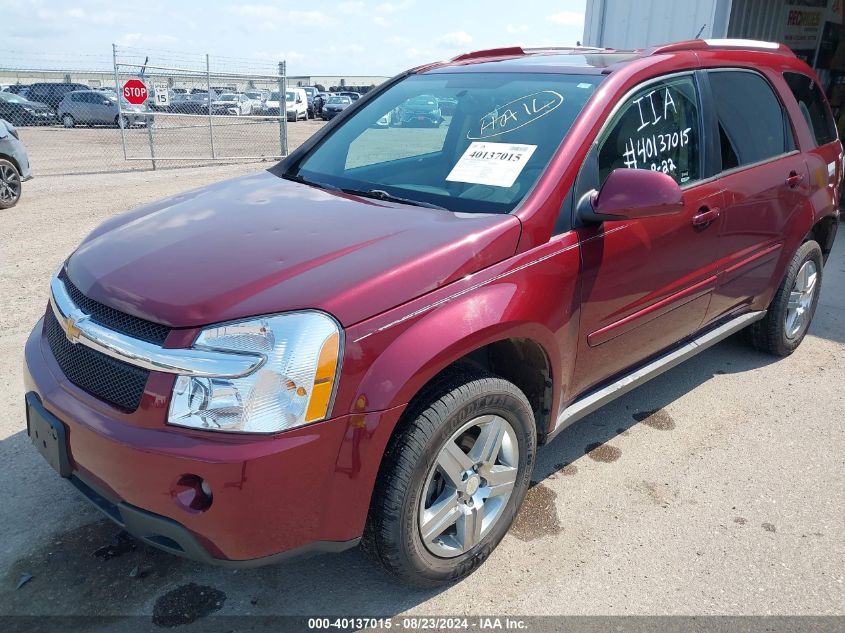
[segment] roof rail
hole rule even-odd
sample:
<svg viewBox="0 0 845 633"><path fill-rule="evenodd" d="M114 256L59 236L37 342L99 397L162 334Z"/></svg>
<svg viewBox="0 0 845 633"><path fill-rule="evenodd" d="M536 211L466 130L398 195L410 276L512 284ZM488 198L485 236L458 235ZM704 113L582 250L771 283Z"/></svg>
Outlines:
<svg viewBox="0 0 845 633"><path fill-rule="evenodd" d="M667 44L645 49L645 54L652 55L682 51L725 49L742 50L764 50L794 56L793 50L781 43L747 39L737 39L727 38L725 39L696 39Z"/></svg>
<svg viewBox="0 0 845 633"><path fill-rule="evenodd" d="M459 55L451 59L452 62L468 60L487 57L498 57L521 56L525 55L524 49L518 46L512 46L479 50Z"/></svg>
<svg viewBox="0 0 845 633"><path fill-rule="evenodd" d="M527 53L531 52L554 51L599 52L613 52L617 49L603 47L581 46L542 46L540 47L523 47L523 50Z"/></svg>

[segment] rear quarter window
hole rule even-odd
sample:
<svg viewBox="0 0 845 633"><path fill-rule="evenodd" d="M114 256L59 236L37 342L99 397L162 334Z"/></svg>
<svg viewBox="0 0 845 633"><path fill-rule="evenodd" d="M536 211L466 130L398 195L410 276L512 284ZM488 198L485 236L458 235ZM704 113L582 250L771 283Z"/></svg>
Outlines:
<svg viewBox="0 0 845 633"><path fill-rule="evenodd" d="M815 138L816 144L820 146L834 141L838 138L834 119L826 103L821 89L815 81L809 76L799 73L785 72L784 78L797 102L802 114Z"/></svg>
<svg viewBox="0 0 845 633"><path fill-rule="evenodd" d="M792 140L789 134L784 111L770 84L756 72L741 70L716 70L708 72L712 93L718 119L723 170L761 162L783 154L792 148Z"/></svg>

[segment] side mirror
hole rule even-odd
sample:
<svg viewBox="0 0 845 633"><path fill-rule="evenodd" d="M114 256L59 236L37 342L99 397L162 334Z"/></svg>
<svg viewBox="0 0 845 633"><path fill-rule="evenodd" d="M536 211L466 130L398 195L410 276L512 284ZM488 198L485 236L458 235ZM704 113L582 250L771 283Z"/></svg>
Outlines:
<svg viewBox="0 0 845 633"><path fill-rule="evenodd" d="M600 190L588 192L578 201L577 214L583 222L599 222L629 219L639 219L679 213L684 207L683 194L679 186L672 177L661 172L641 169L623 169L615 169L607 178Z"/></svg>

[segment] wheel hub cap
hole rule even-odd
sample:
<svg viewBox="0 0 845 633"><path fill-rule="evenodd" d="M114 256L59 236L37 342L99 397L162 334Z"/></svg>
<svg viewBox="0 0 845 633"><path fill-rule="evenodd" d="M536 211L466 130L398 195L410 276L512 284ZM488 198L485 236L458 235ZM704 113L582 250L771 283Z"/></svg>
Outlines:
<svg viewBox="0 0 845 633"><path fill-rule="evenodd" d="M519 451L515 432L509 422L500 416L486 415L472 419L455 432L441 448L427 475L419 504L418 525L422 541L428 551L437 556L447 558L456 557L473 548L485 537L501 518L515 485L519 462Z"/></svg>
<svg viewBox="0 0 845 633"><path fill-rule="evenodd" d="M810 311L812 307L817 286L818 270L814 261L809 260L802 265L797 275L789 298L785 320L785 331L788 338L793 339L800 335L809 324Z"/></svg>

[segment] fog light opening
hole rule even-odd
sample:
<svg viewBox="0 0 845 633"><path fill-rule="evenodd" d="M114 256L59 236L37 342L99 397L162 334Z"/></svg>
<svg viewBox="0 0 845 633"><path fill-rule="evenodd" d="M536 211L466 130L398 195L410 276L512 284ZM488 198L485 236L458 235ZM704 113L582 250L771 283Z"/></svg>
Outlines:
<svg viewBox="0 0 845 633"><path fill-rule="evenodd" d="M185 511L194 513L203 512L209 509L213 501L213 495L211 487L209 483L197 475L191 474L186 474L181 476L177 482L172 494L176 504Z"/></svg>

